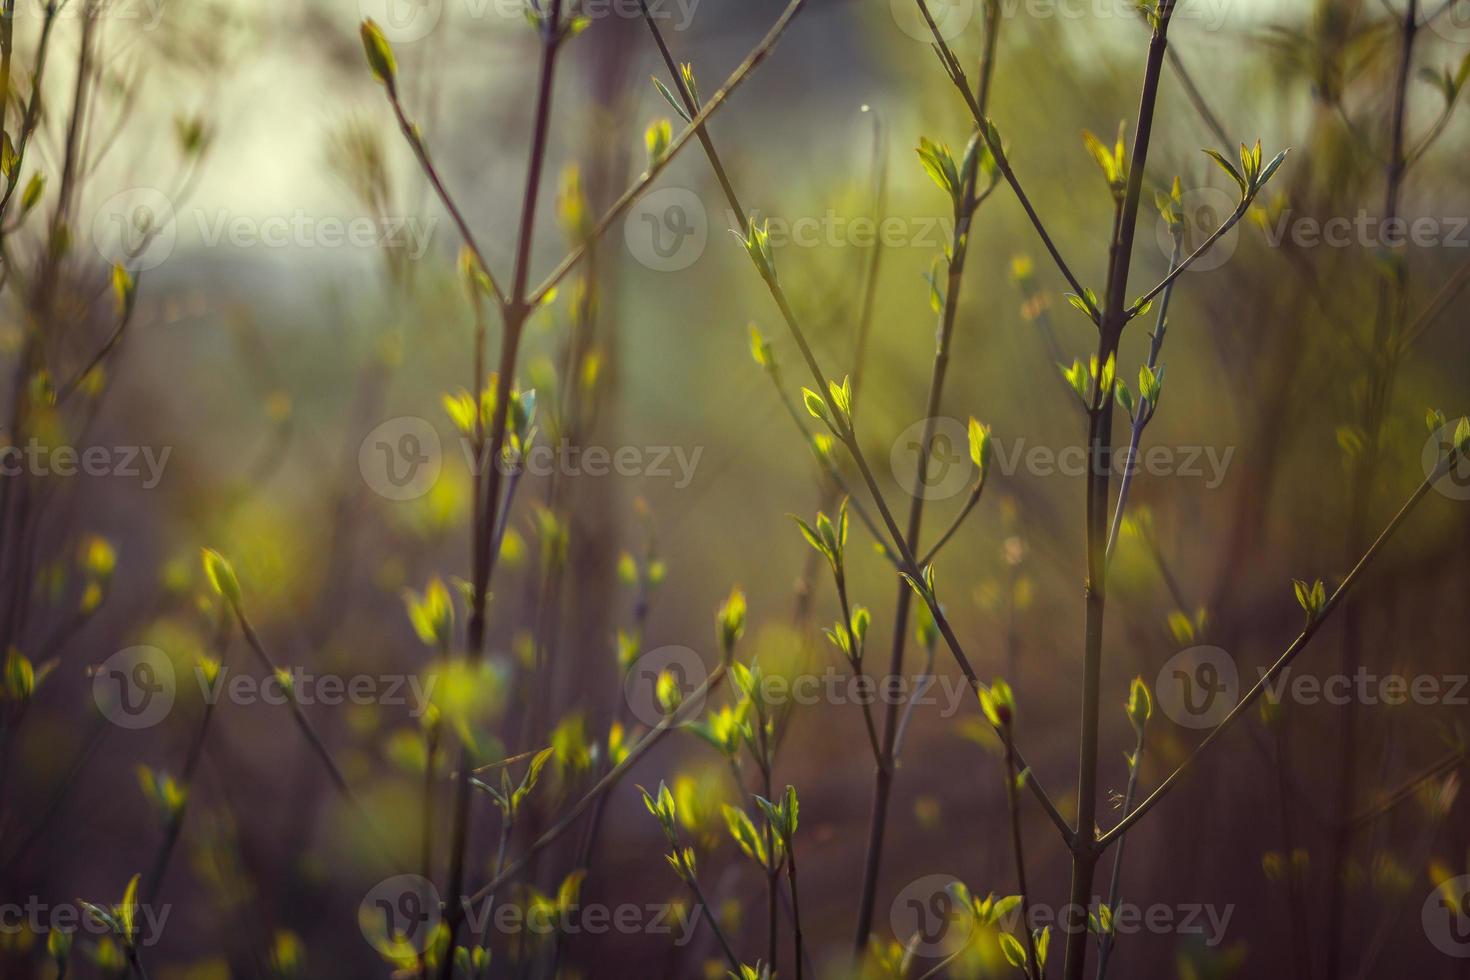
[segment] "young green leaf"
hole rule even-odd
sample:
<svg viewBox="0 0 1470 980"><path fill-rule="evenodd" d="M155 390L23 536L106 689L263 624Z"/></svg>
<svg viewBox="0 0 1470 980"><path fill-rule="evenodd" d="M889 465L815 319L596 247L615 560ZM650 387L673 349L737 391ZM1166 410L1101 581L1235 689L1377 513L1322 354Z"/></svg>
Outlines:
<svg viewBox="0 0 1470 980"><path fill-rule="evenodd" d="M1025 970L1027 962L1027 955L1024 947L1011 933L1000 933L999 938L1001 949L1006 960L1011 966Z"/></svg>
<svg viewBox="0 0 1470 980"><path fill-rule="evenodd" d="M386 86L391 96L396 90L396 62L392 49L381 28L372 18L366 18L361 23L360 34L369 66L375 78Z"/></svg>
<svg viewBox="0 0 1470 980"><path fill-rule="evenodd" d="M1248 195L1250 189L1246 180L1229 160L1220 153L1212 149L1205 149L1204 152L1212 158L1231 178L1239 187L1242 198Z"/></svg>
<svg viewBox="0 0 1470 980"><path fill-rule="evenodd" d="M650 173L659 166L667 155L673 137L671 123L666 119L659 119L649 125L645 133L645 145L647 153L647 168Z"/></svg>
<svg viewBox="0 0 1470 980"><path fill-rule="evenodd" d="M654 76L652 80L659 93L677 114L687 123L692 122L691 117L682 102L658 77Z"/></svg>
<svg viewBox="0 0 1470 980"><path fill-rule="evenodd" d="M1014 721L1015 711L1015 702L1013 693L1007 682L997 678L988 689L983 689L978 693L982 710L992 725L999 729L1007 730Z"/></svg>
<svg viewBox="0 0 1470 980"><path fill-rule="evenodd" d="M729 597L721 606L717 615L718 633L723 653L727 659L733 654L734 647L744 632L746 615L746 601L743 593L738 587L733 589Z"/></svg>
<svg viewBox="0 0 1470 980"><path fill-rule="evenodd" d="M206 576L215 592L221 596L234 607L239 608L242 603L241 589L233 567L219 552L207 548L202 550L203 564Z"/></svg>
<svg viewBox="0 0 1470 980"><path fill-rule="evenodd" d="M742 809L723 803L722 808L729 832L743 853L762 866L767 866L767 856L762 835L758 833L748 814Z"/></svg>
<svg viewBox="0 0 1470 980"><path fill-rule="evenodd" d="M992 449L991 428L979 422L975 418L971 417L968 424L968 438L970 458L979 471L983 480L988 470Z"/></svg>
<svg viewBox="0 0 1470 980"><path fill-rule="evenodd" d="M1126 708L1127 714L1137 733L1141 736L1152 712L1152 700L1150 692L1142 677L1136 677L1131 684L1129 698Z"/></svg>

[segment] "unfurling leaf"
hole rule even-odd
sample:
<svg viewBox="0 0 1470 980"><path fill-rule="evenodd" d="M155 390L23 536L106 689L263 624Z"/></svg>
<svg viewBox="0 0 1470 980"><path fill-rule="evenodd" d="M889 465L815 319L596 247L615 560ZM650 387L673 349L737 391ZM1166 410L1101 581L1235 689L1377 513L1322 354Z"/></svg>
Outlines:
<svg viewBox="0 0 1470 980"><path fill-rule="evenodd" d="M672 139L672 127L670 121L666 119L660 119L649 125L645 133L645 144L647 152L647 167L650 172L657 168L664 160L667 155Z"/></svg>
<svg viewBox="0 0 1470 980"><path fill-rule="evenodd" d="M1006 681L997 678L989 688L978 692L983 712L992 725L999 729L1006 730L1014 722L1015 708L1014 694Z"/></svg>
<svg viewBox="0 0 1470 980"><path fill-rule="evenodd" d="M972 417L968 424L968 437L970 458L979 471L983 480L988 470L992 450L991 429Z"/></svg>
<svg viewBox="0 0 1470 980"><path fill-rule="evenodd" d="M242 602L241 590L234 570L229 561L216 551L207 548L202 550L202 556L205 573L214 590L233 606L238 608Z"/></svg>
<svg viewBox="0 0 1470 980"><path fill-rule="evenodd" d="M1128 716L1134 727L1136 732L1141 736L1146 725L1151 716L1152 708L1152 700L1150 692L1142 677L1136 677L1131 684L1129 698L1126 708Z"/></svg>
<svg viewBox="0 0 1470 980"><path fill-rule="evenodd" d="M375 78L386 86L391 95L396 89L396 61L390 45L378 24L371 18L367 18L361 24L360 33L368 64Z"/></svg>

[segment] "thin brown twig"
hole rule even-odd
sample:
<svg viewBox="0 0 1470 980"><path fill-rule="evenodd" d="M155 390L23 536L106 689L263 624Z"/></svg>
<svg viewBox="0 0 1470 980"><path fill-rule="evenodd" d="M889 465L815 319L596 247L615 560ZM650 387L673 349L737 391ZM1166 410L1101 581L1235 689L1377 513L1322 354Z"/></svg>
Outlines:
<svg viewBox="0 0 1470 980"><path fill-rule="evenodd" d="M1413 511L1430 491L1435 481L1448 472L1447 465L1456 462L1460 454L1455 452L1415 491L1329 598L1318 615L1306 627L1231 711L1177 767L1129 814L1098 839L1099 851L1113 843L1145 814L1161 801L1206 750L1245 713L1249 710L1274 680L1302 653Z"/></svg>

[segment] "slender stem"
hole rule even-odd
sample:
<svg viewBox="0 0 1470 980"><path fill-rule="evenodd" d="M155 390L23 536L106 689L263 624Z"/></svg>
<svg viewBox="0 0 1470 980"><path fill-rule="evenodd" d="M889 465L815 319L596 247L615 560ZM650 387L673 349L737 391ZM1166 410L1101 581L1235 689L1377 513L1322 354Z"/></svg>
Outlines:
<svg viewBox="0 0 1470 980"><path fill-rule="evenodd" d="M1152 419L1155 406L1147 406L1140 395L1131 430L1130 444L1126 456L1127 465L1120 480L1120 487L1105 551L1105 561L1110 562L1119 534L1136 470L1135 462L1139 451L1144 430ZM1167 328L1167 316L1173 292L1173 282L1164 291L1151 340L1150 352L1147 364L1150 371L1157 373L1158 362ZM1178 268L1182 247L1182 236L1176 233L1170 263L1171 270Z"/></svg>
<svg viewBox="0 0 1470 980"><path fill-rule="evenodd" d="M987 685L983 684L974 673L942 609L933 596L926 596L926 602L935 622L971 687L978 693L988 690ZM1028 787L1060 834L1063 840L1069 847L1074 846L1074 834L1054 802L1041 785L1033 769L1027 781ZM1031 769L1018 748L1013 748L1017 765L1022 769Z"/></svg>
<svg viewBox="0 0 1470 980"><path fill-rule="evenodd" d="M496 514L504 472L502 462L513 382L524 325L534 305L525 299L539 190L545 167L557 57L561 37L560 0L550 3L541 26L541 57L530 152L519 227L510 302L505 309L497 392L491 427L491 452L481 465L490 467L481 507L482 515ZM453 810L449 865L447 922L451 948L466 911L461 901L470 829L470 771L468 747L460 746ZM486 605L499 551L491 545L495 535L484 527L478 529L473 546L473 578L468 657L477 661L483 654ZM441 980L449 980L453 969L453 956L445 956L439 974Z"/></svg>
<svg viewBox="0 0 1470 980"><path fill-rule="evenodd" d="M1365 444L1356 461L1350 497L1346 541L1348 558L1362 547L1373 502L1380 457L1382 429L1391 396L1397 354L1393 349L1393 338L1402 321L1407 290L1406 257L1400 254L1392 264L1392 272L1381 279L1373 337L1373 357L1363 420ZM1357 702L1351 698L1344 707L1336 751L1335 814L1342 822L1331 835L1328 854L1329 891L1327 912L1325 980L1336 980L1342 975L1347 895L1343 879L1352 841L1347 821L1357 794ZM1410 77L1418 29L1418 0L1408 0L1404 13L1394 93L1390 156L1385 177L1384 220L1397 219L1401 193L1409 165L1405 135ZM1344 676L1356 676L1362 659L1359 603L1351 600L1344 609L1339 668Z"/></svg>
<svg viewBox="0 0 1470 980"><path fill-rule="evenodd" d="M387 861L394 850L388 845L386 836L371 812L362 802L351 787L320 734L302 709L294 694L288 692L287 702L296 726L324 768L337 791L358 811L368 830L373 835L379 857ZM265 648L255 630L240 606L232 604L232 611L248 647L268 672L274 676L281 677L282 672Z"/></svg>
<svg viewBox="0 0 1470 980"><path fill-rule="evenodd" d="M1025 867L1018 794L1016 785L1018 773L1013 741L1008 731L1003 736L1005 746L1006 794L1011 830L1011 842L1017 877L1021 919L1026 955L1026 976L1040 980L1041 973L1035 937L1032 931L1029 907L1029 896Z"/></svg>
<svg viewBox="0 0 1470 980"><path fill-rule="evenodd" d="M994 140L982 120L982 132L1002 174L1022 207L1046 250L1074 293L1079 296L1085 296L1086 290L1065 261L1023 188L1001 146Z"/></svg>
<svg viewBox="0 0 1470 980"><path fill-rule="evenodd" d="M987 106L975 95L971 93L959 62L937 25L923 0L915 0L930 30L936 46L954 84L963 97L980 132L1002 175L1011 188L1052 259L1073 291L1080 296L1087 292L1064 259L1013 170L1003 148L994 137L987 114ZM987 75L992 71L994 58L989 57L984 69ZM989 92L989 81L982 79L981 93Z"/></svg>
<svg viewBox="0 0 1470 980"><path fill-rule="evenodd" d="M793 842L787 841L787 861L786 861L791 898L795 954L795 972L796 980L803 980L804 972L805 949L800 914L797 872Z"/></svg>
<svg viewBox="0 0 1470 980"><path fill-rule="evenodd" d="M421 875L428 880L432 880L434 872L434 849L433 844L435 783L436 775L435 761L438 751L441 728L440 723L436 721L424 732L426 753L424 782L421 793Z"/></svg>
<svg viewBox="0 0 1470 980"><path fill-rule="evenodd" d="M1452 453L1410 497L1329 598L1321 611L1230 712L1162 783L1129 814L1099 839L1099 848L1105 848L1114 842L1163 798L1211 745L1242 716L1308 645L1390 540L1432 488L1435 481L1443 476L1458 459L1459 453Z"/></svg>
<svg viewBox="0 0 1470 980"><path fill-rule="evenodd" d="M1100 706L1106 590L1106 543L1111 474L1113 392L1098 384L1089 418L1088 461L1086 504L1087 565L1083 692L1079 745L1078 812L1073 848L1072 876L1067 919L1062 925L1066 940L1065 980L1081 980L1086 968L1087 946L1086 909L1091 905L1093 877L1099 852L1096 841L1096 818ZM1124 308L1144 179L1174 2L1163 0L1156 13L1156 25L1150 44L1128 176L1115 235L1110 246L1110 268L1100 329L1099 370L1115 357L1128 316Z"/></svg>
<svg viewBox="0 0 1470 980"><path fill-rule="evenodd" d="M776 838L772 822L767 818L764 829L764 843L769 864L767 868L767 963L775 971L779 950L779 926L777 897L779 888L779 866L775 865ZM757 697L755 701L759 751L758 766L760 774L763 797L768 800L772 800L772 754L768 739L768 723L763 700Z"/></svg>
<svg viewBox="0 0 1470 980"><path fill-rule="evenodd" d="M912 717L917 707L918 699L927 689L926 682L933 683L933 670L936 652L933 644L926 646L924 666L917 676L913 695L906 702L899 720L894 742L894 757L901 756L903 744Z"/></svg>
<svg viewBox="0 0 1470 980"><path fill-rule="evenodd" d="M867 676L862 665L862 652L858 647L858 640L851 629L852 617L848 596L845 574L840 568L835 571L836 588L843 620L841 627L847 638L855 676L863 679ZM885 765L886 757L879 743L872 715L871 706L864 698L862 709L867 734L875 762L879 766Z"/></svg>
<svg viewBox="0 0 1470 980"><path fill-rule="evenodd" d="M1173 71L1187 97L1206 126L1221 146L1230 146L1230 138L1217 117L1206 101L1200 88L1188 70L1176 48L1170 48L1166 55L1169 66Z"/></svg>
<svg viewBox="0 0 1470 980"><path fill-rule="evenodd" d="M570 273L587 254L591 246L632 206L717 110L768 56L793 19L805 5L808 0L792 0L764 38L735 70L723 86L708 99L697 113L692 114L691 123L670 144L665 156L640 177L599 219L585 241L565 257L545 280L531 292L530 305L535 306ZM679 73L675 71L675 81L680 82Z"/></svg>
<svg viewBox="0 0 1470 980"><path fill-rule="evenodd" d="M150 905L156 901L173 852L182 833L190 803L195 791L195 777L214 718L219 701L216 697L206 700L196 737L190 745L181 777L185 795L177 811L170 816L165 835L141 890L143 904ZM229 611L222 607L215 645L221 650L220 668L222 672L228 668L228 651Z"/></svg>
<svg viewBox="0 0 1470 980"><path fill-rule="evenodd" d="M42 835L44 831L50 828L69 795L82 785L81 775L107 737L116 727L106 717L99 714L94 720L89 737L70 765L48 801L36 825L0 863L0 877L9 873Z"/></svg>
<svg viewBox="0 0 1470 980"><path fill-rule="evenodd" d="M852 456L861 476L898 553L900 570L919 576L913 554L881 492L871 468L857 440L855 432L850 426L833 430ZM775 279L766 279L767 286L832 417L840 419L841 415L825 383L824 376L802 328L791 307L784 290ZM953 656L973 688L978 691L984 688L938 603L931 597L925 598ZM1048 816L1066 838L1070 840L1070 831L1060 813L1037 779L1033 778L1027 782ZM714 98L694 118L691 130L704 123L714 103ZM804 0L794 0L777 26L781 29ZM705 148L712 167L724 169L711 143ZM766 41L771 41L778 29L774 28ZM1018 763L1024 764L1018 753Z"/></svg>
<svg viewBox="0 0 1470 980"><path fill-rule="evenodd" d="M972 164L962 176L963 189L955 208L956 225L949 256L948 278L926 404L924 427L917 454L914 493L909 510L906 535L900 536L890 519L890 530L913 575L917 570L911 556L919 548L925 499L923 495L948 368L976 199L977 167ZM887 813L891 792L901 720L898 701L891 699L885 710L882 747L875 760L875 781L854 945L855 955L861 956L870 936L887 825ZM999 2L988 0L985 19L985 54L977 96L970 96L968 84L958 85L975 106L979 132L985 132L984 112L988 102L995 68L1000 18ZM902 579L896 585L897 592L888 677L902 674L912 592ZM869 483L870 492L877 493L853 439L849 443ZM918 6L933 30L932 18L921 0ZM936 547L936 552L958 527L957 521ZM960 518L960 522L978 500L978 490Z"/></svg>
<svg viewBox="0 0 1470 980"><path fill-rule="evenodd" d="M131 972L140 980L148 980L148 974L143 966L135 945L130 941L125 944L127 951L126 956Z"/></svg>
<svg viewBox="0 0 1470 980"><path fill-rule="evenodd" d="M1144 730L1139 728L1122 807L1122 811L1125 816L1130 812L1135 798L1144 745ZM1107 902L1110 918L1115 918L1118 911L1125 840L1120 839L1114 857ZM1097 980L1104 980L1107 967L1115 942L1115 930L1110 929L1102 933L1099 942Z"/></svg>
<svg viewBox="0 0 1470 980"><path fill-rule="evenodd" d="M1450 307L1470 282L1470 260L1466 260L1434 298L1409 324L1402 333L1398 345L1399 352L1405 351L1414 344L1442 313Z"/></svg>
<svg viewBox="0 0 1470 980"><path fill-rule="evenodd" d="M918 562L921 567L929 565L962 527L966 519L981 500L988 477L988 472L982 474L965 505L957 514L947 529Z"/></svg>
<svg viewBox="0 0 1470 980"><path fill-rule="evenodd" d="M712 932L716 938L733 970L738 975L741 968L740 962L723 930L720 926L711 905L705 896L692 870L686 865L686 878Z"/></svg>
<svg viewBox="0 0 1470 980"><path fill-rule="evenodd" d="M855 413L864 380L870 334L876 306L876 297L882 258L884 250L883 236L875 236L868 255L862 304L859 313L852 376L853 400ZM876 226L882 226L886 215L887 185L887 153L888 145L882 116L876 108L870 108L874 118L872 160L873 198L873 219Z"/></svg>
<svg viewBox="0 0 1470 980"><path fill-rule="evenodd" d="M679 709L666 716L637 743L631 747L626 757L595 784L547 830L529 846L524 854L509 863L486 884L467 898L465 904L473 904L484 900L523 869L532 857L561 837L589 807L615 786L634 765L666 735L684 723L692 712L689 706L701 704L722 682L728 671L728 665L722 663L684 700Z"/></svg>
<svg viewBox="0 0 1470 980"><path fill-rule="evenodd" d="M779 887L779 867L767 870L767 961L774 971L779 951L778 910L777 895ZM768 849L773 838L768 824L766 831L766 836Z"/></svg>
<svg viewBox="0 0 1470 980"><path fill-rule="evenodd" d="M486 258L459 207L447 190L430 156L422 135L407 117L396 89L389 89L389 101L396 120L417 161L439 200L450 216L466 246L470 249L489 284L494 297L503 310L509 301L494 278Z"/></svg>
<svg viewBox="0 0 1470 980"><path fill-rule="evenodd" d="M1229 233L1248 212L1253 196L1247 196L1230 216L1197 248L1181 263L1173 264L1170 271L1164 278L1130 306L1126 312L1129 319L1135 317L1152 301L1176 282L1178 278L1214 247L1225 235Z"/></svg>
<svg viewBox="0 0 1470 980"><path fill-rule="evenodd" d="M1380 818L1414 797L1424 785L1457 769L1467 761L1467 751L1463 748L1459 748L1404 783L1400 787L1388 794L1380 801L1355 814L1346 821L1350 829L1357 831Z"/></svg>
<svg viewBox="0 0 1470 980"><path fill-rule="evenodd" d="M103 344L84 366L75 372L72 377L57 388L55 399L57 404L65 402L86 379L115 349L122 339L133 318L136 307L140 275L135 274L133 284L126 295L123 308L116 325Z"/></svg>
<svg viewBox="0 0 1470 980"><path fill-rule="evenodd" d="M896 565L896 559L885 543L886 537L876 524L862 501L852 493L847 482L831 456L819 451L813 446L813 452L823 470L836 488L847 500L850 508L870 534L886 560ZM786 391L779 367L773 359L767 370L786 413L792 420L803 440L809 445L813 444L813 438L803 417Z"/></svg>
<svg viewBox="0 0 1470 980"><path fill-rule="evenodd" d="M1289 740L1286 726L1290 717L1284 710L1273 726L1275 757L1273 761L1276 772L1276 792L1283 838L1283 852L1286 858L1287 897L1290 909L1292 950L1299 976L1309 980L1315 976L1308 933L1309 923L1306 903L1304 875L1299 872L1293 859L1296 852L1295 823L1292 818L1292 786L1289 756Z"/></svg>

